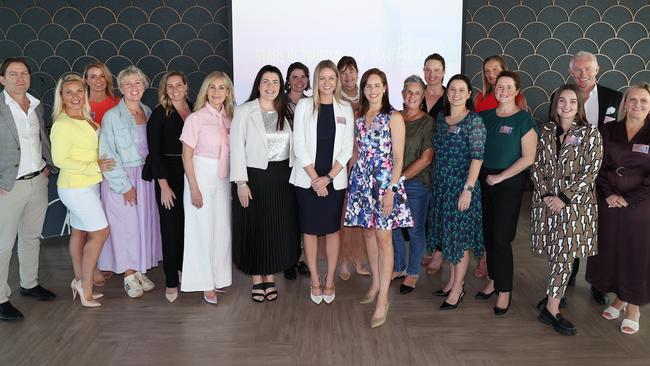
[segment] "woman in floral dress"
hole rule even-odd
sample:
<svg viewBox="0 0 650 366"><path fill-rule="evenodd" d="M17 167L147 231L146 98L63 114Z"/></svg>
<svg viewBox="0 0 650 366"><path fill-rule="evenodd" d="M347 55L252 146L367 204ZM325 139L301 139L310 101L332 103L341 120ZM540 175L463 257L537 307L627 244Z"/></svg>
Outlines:
<svg viewBox="0 0 650 366"><path fill-rule="evenodd" d="M476 183L482 163L486 136L486 131L481 117L472 111L471 82L466 76L458 74L451 78L447 88L442 112L438 116L433 136L433 144L436 151L433 178L432 209L429 213L429 244L442 248L443 258L451 263L450 279L444 288L434 292L434 295L448 297L441 305L440 310L448 310L456 308L464 296L464 279L469 261L469 251L473 251L474 255L478 257L483 256L483 243L480 187Z"/></svg>
<svg viewBox="0 0 650 366"><path fill-rule="evenodd" d="M344 224L348 226L362 226L372 273L372 285L360 303L371 304L378 297L374 315L371 324L372 329L385 323L388 311L388 293L393 267L392 229L413 226L413 220L407 205L402 173L405 135L405 127L402 115L389 105L387 80L385 73L378 69L374 68L365 72L361 80L361 97L360 116L356 121L357 133L355 151L358 157L351 173Z"/></svg>

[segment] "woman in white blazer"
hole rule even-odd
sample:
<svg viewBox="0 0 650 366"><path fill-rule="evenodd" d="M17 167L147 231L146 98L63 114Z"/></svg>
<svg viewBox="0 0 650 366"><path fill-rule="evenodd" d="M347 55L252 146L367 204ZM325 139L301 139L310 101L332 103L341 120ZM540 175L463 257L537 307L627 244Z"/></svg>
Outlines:
<svg viewBox="0 0 650 366"><path fill-rule="evenodd" d="M282 74L276 66L266 65L257 74L251 94L247 102L236 108L230 130L231 168L230 181L234 182L232 189L232 251L234 264L243 272L252 276L252 299L257 302L276 300L278 295L274 280L274 274L296 265L300 254L300 235L298 229L297 207L294 187L288 182L294 159L291 122L287 118L286 98Z"/></svg>
<svg viewBox="0 0 650 366"><path fill-rule="evenodd" d="M340 98L339 72L335 64L329 60L323 60L316 66L313 83L315 87L313 97L300 100L296 107L294 117L294 146L297 159L291 174L291 183L295 185L299 211L300 227L304 240L304 247L311 276L311 300L318 305L323 300L329 304L335 299L334 280L340 244L341 217L347 181L346 165L352 155L354 139L354 117L352 107ZM317 268L317 236L325 236L328 267L323 290Z"/></svg>

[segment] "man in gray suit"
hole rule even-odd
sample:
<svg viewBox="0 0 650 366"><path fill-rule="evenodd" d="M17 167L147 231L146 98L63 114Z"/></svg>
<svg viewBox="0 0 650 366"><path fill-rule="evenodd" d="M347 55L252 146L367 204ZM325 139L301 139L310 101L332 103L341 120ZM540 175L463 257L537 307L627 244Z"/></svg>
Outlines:
<svg viewBox="0 0 650 366"><path fill-rule="evenodd" d="M7 282L10 261L15 243L18 235L18 256L20 271L20 293L24 296L31 297L41 300L53 300L56 295L38 284L38 276L40 237L48 205L47 179L52 164L49 138L45 128L43 117L43 105L26 91L30 88L30 70L26 62L19 58L7 58L0 67L0 82L5 88L0 94L0 320L12 321L22 319L24 315L10 304L9 299L11 291Z"/></svg>

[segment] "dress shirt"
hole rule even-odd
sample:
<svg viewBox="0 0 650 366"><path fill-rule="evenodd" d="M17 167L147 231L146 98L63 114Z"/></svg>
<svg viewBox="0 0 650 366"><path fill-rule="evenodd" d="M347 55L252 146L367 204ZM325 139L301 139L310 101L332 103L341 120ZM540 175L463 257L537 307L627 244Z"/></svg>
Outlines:
<svg viewBox="0 0 650 366"><path fill-rule="evenodd" d="M225 112L225 106L219 112L207 102L206 105L199 110L191 114L186 118L180 140L193 149L193 154L206 158L219 160L219 177L224 178L228 177L229 154L229 133L231 121L227 116Z"/></svg>
<svg viewBox="0 0 650 366"><path fill-rule="evenodd" d="M586 117L587 121L594 127L598 128L599 109L598 100L598 87L595 85L591 92L589 94L589 98L585 101L584 105Z"/></svg>
<svg viewBox="0 0 650 366"><path fill-rule="evenodd" d="M42 157L39 122L35 110L40 103L40 101L32 96L27 92L26 96L30 102L27 114L25 113L20 105L4 90L3 92L6 103L10 109L15 123L18 134L21 154L17 177L18 178L31 173L39 171L44 168L46 164Z"/></svg>

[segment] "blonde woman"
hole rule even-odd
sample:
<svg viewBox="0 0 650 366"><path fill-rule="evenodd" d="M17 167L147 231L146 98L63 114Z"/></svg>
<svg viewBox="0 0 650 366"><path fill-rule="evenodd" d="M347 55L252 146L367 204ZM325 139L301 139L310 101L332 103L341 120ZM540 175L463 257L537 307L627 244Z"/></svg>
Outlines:
<svg viewBox="0 0 650 366"><path fill-rule="evenodd" d="M95 307L102 305L95 300L101 297L101 294L93 292L93 275L101 249L109 234L108 223L101 204L99 184L102 180L102 171L110 171L115 165L115 159L99 158L97 131L99 127L91 118L85 85L82 78L75 74L68 74L60 78L56 87L52 117L54 121L51 134L52 154L54 163L60 170L57 182L59 198L68 209L72 234L69 244L69 250L73 265L74 275L71 285L74 300L78 291L82 306Z"/></svg>
<svg viewBox="0 0 650 366"><path fill-rule="evenodd" d="M185 218L182 292L203 291L205 302L216 305L218 301L215 289L230 286L232 277L231 240L230 190L229 177L229 133L234 107L232 82L225 73L217 71L208 75L199 90L193 113L187 116L180 139L183 143L182 155L185 172L185 183L183 203L185 211Z"/></svg>
<svg viewBox="0 0 650 366"><path fill-rule="evenodd" d="M149 85L148 80L141 70L134 66L129 66L118 74L119 87L123 97L119 104L104 115L99 144L100 155L104 155L115 160L117 164L113 170L104 172L104 181L101 186L102 201L109 224L113 229L102 250L98 264L99 269L116 273L124 273L124 289L130 297L136 298L142 296L144 291L151 291L155 285L143 274L162 260L162 253L159 222L159 216L156 205L154 183L141 179L145 159L148 154L146 127L151 110L141 102L144 91Z"/></svg>
<svg viewBox="0 0 650 366"><path fill-rule="evenodd" d="M116 106L119 102L120 98L115 96L113 82L113 75L104 63L97 61L87 64L84 70L84 78L89 97L88 101L90 108L90 114L94 122L101 126L104 113Z"/></svg>

